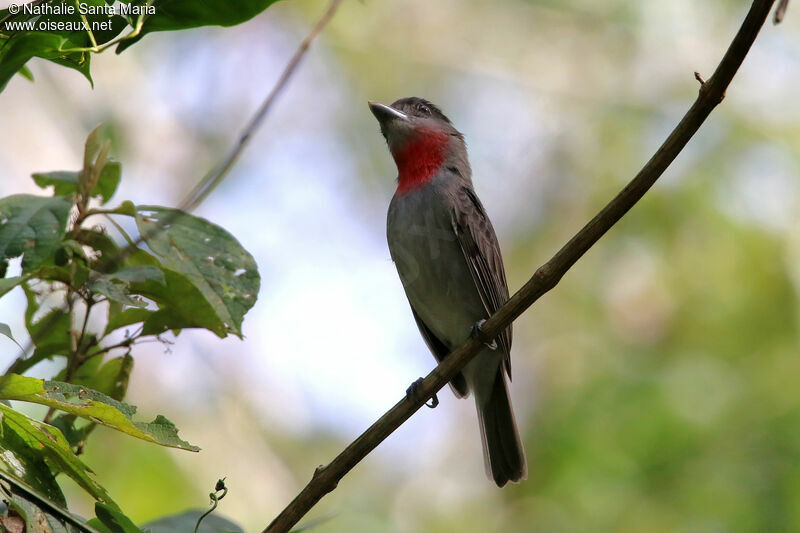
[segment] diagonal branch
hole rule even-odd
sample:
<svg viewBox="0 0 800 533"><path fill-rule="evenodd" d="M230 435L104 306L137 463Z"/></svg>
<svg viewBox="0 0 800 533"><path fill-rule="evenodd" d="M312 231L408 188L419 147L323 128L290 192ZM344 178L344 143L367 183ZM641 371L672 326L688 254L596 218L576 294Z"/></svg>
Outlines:
<svg viewBox="0 0 800 533"><path fill-rule="evenodd" d="M715 72L708 80L702 81L698 98L658 150L631 182L547 262L536 271L529 281L483 324L481 330L487 337L494 338L544 294L553 288L573 265L640 200L690 140L713 110L723 99L727 88L744 59L769 14L775 0L754 0L746 17ZM406 398L401 400L348 446L328 465L317 468L311 480L294 499L262 533L286 533L325 495L335 489L338 483L348 472L421 407L423 403L453 378L483 347L482 342L471 336L439 364L417 387L418 397L416 401Z"/></svg>

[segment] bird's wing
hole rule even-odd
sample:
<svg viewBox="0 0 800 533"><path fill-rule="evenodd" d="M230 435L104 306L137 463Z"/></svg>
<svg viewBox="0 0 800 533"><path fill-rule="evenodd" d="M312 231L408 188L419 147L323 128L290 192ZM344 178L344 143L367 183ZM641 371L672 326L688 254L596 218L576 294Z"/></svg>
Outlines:
<svg viewBox="0 0 800 533"><path fill-rule="evenodd" d="M495 232L483 206L472 188L468 186L462 186L457 189L455 200L455 208L452 217L453 227L488 316L494 313L508 299L509 295L501 253ZM511 378L510 352L512 337L511 325L497 337L499 347L505 355L504 364L507 373Z"/></svg>
<svg viewBox="0 0 800 533"><path fill-rule="evenodd" d="M450 354L451 350L440 340L434 334L426 325L412 306L412 312L422 336L430 350L439 364ZM455 395L459 398L466 397L469 391L465 378L460 371L450 382L451 387Z"/></svg>

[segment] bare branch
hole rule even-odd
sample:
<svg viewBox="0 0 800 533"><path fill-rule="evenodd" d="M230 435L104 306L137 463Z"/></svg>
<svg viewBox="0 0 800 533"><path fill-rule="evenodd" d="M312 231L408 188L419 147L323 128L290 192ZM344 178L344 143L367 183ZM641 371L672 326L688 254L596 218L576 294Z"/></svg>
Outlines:
<svg viewBox="0 0 800 533"><path fill-rule="evenodd" d="M754 0L749 12L713 75L701 85L697 99L655 154L629 184L546 263L537 270L528 282L482 325L482 331L493 339L544 294L556 286L565 273L610 229L640 200L686 145L712 111L724 98L726 89L743 61L769 14L775 0ZM418 384L416 401L405 397L386 413L326 466L317 468L310 482L262 533L286 533L326 494L335 489L339 481L355 466L447 383L481 350L483 344L475 338L470 337Z"/></svg>

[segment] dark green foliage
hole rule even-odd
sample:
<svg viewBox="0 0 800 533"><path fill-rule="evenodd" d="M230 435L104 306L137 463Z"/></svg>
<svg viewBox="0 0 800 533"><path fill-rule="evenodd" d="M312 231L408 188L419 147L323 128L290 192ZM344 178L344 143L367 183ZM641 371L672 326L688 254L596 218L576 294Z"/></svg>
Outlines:
<svg viewBox="0 0 800 533"><path fill-rule="evenodd" d="M232 26L249 20L273 4L277 0L232 0L221 2L197 2L193 0L154 0L149 7L144 1L124 1L125 13L120 9L107 10L112 3L101 0L80 0L80 10L72 0L52 0L33 4L60 7L62 12L10 13L8 9L0 10L0 92L4 89L13 74L18 73L32 81L33 77L25 65L32 57L39 57L79 71L92 83L90 70L91 56L117 43L118 54L150 32L186 29L209 25Z"/></svg>
<svg viewBox="0 0 800 533"><path fill-rule="evenodd" d="M90 523L100 531L133 532L140 531L119 509L78 456L94 427L99 424L156 444L194 451L200 450L179 438L176 426L161 414L150 422L135 421L136 407L123 402L133 364L132 347L143 340L158 340L164 332L203 327L222 337L241 334L242 318L255 302L261 280L254 259L228 232L206 220L180 211L153 206L136 207L128 201L113 209L103 207L117 189L121 175L121 164L110 160L110 144L99 127L86 140L83 167L79 171L37 173L32 177L39 187L51 188L53 196L16 195L0 199L0 265L21 256L22 275L0 279L0 297L20 286L27 300L23 319L32 345L0 379L0 470L8 479L10 519L49 524L51 531L72 531L64 497L55 476L62 472L97 500L97 518ZM119 242L96 224L99 216L134 217L142 234L137 241L125 234L125 243ZM64 361L64 367L51 382L21 375L45 359ZM39 404L51 410L42 422L14 409L8 401ZM107 302L106 323L102 333L88 331L86 325L94 307ZM10 326L0 323L0 334L14 339ZM108 337L118 329L131 327L124 337ZM41 502L27 500L18 494L40 494Z"/></svg>

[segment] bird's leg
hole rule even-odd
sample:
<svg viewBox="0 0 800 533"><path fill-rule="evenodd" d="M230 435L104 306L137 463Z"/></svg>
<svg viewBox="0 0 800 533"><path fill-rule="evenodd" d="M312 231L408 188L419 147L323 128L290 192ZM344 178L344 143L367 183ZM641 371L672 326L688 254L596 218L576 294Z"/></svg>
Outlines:
<svg viewBox="0 0 800 533"><path fill-rule="evenodd" d="M409 400L416 402L420 401L419 393L418 391L419 387L423 381L422 376L420 378L411 384L406 391L406 395ZM430 399L430 403L426 402L425 401L425 405L430 408L434 408L438 406L439 402L437 395L434 393Z"/></svg>
<svg viewBox="0 0 800 533"><path fill-rule="evenodd" d="M492 350L496 350L498 346L496 341L485 334L482 327L486 320L482 319L472 325L471 336L481 342L485 345Z"/></svg>

